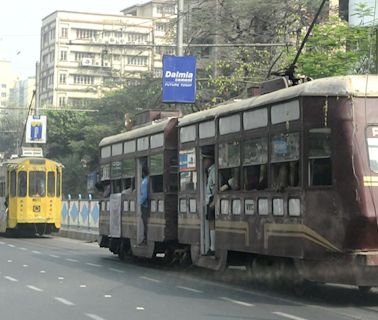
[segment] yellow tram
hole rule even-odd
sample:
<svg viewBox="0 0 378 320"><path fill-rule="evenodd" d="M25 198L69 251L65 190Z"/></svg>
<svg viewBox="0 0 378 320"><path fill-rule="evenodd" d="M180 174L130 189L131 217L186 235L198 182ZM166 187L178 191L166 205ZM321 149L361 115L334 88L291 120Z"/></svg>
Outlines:
<svg viewBox="0 0 378 320"><path fill-rule="evenodd" d="M36 157L32 156L28 157L22 157L9 160L0 163L0 232L7 232L16 231L25 234L47 234L59 230L61 223L61 201L62 179L62 165L54 161L44 158L41 155Z"/></svg>

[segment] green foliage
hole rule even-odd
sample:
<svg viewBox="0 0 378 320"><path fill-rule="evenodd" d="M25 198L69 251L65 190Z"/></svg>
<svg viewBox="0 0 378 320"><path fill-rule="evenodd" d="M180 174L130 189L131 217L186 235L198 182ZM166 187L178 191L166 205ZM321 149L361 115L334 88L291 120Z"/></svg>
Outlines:
<svg viewBox="0 0 378 320"><path fill-rule="evenodd" d="M374 71L374 60L369 58L375 54L370 48L375 49L373 44L375 40L372 37L373 29L368 27L350 27L347 22L333 16L329 20L315 26L314 30L307 43L305 49L298 62L298 72L314 78L340 75L364 73ZM289 57L289 61L293 58L294 53Z"/></svg>
<svg viewBox="0 0 378 320"><path fill-rule="evenodd" d="M64 193L75 195L79 193L86 194L86 175L92 171L98 169L98 145L102 138L125 131L125 114L133 115L147 109L155 109L163 106L160 103L161 89L161 81L147 77L141 80L139 85L108 93L104 98L95 100L88 104L87 108L93 110L98 110L98 112L51 111L47 113L48 117L48 128L47 137L48 141L46 153L47 158L55 159L63 163L65 167L63 180L64 184Z"/></svg>

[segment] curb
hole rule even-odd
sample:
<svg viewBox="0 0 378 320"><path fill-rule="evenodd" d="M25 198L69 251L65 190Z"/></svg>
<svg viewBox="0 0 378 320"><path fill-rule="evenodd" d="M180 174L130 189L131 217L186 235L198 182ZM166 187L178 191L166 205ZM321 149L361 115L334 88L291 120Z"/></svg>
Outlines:
<svg viewBox="0 0 378 320"><path fill-rule="evenodd" d="M56 236L58 236L80 240L90 242L97 242L99 234L95 231L79 230L75 230L69 229L71 230L64 229L60 229L58 233L55 233Z"/></svg>

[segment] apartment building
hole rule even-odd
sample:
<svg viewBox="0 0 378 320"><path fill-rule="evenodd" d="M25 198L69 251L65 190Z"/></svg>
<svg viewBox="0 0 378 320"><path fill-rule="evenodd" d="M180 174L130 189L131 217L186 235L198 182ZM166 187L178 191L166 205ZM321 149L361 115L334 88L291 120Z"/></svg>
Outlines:
<svg viewBox="0 0 378 320"><path fill-rule="evenodd" d="M133 85L146 72L157 76L161 75L162 65L162 53L172 53L172 41L168 34L173 15L159 14L152 10L151 15L145 16L132 15L126 8L121 15L112 15L81 12L57 11L44 18L42 22L41 37L40 62L38 80L38 99L39 107L60 108L67 106L81 107L90 99L100 98L106 91L116 86ZM154 7L154 3L159 1L151 1L143 8Z"/></svg>
<svg viewBox="0 0 378 320"><path fill-rule="evenodd" d="M13 88L17 78L15 73L13 73L11 66L11 61L4 59L0 59L0 107L3 108L9 107L9 102L10 92L11 88Z"/></svg>
<svg viewBox="0 0 378 320"><path fill-rule="evenodd" d="M14 85L10 90L9 104L16 107L21 108L25 108L25 111L29 106L31 104L33 108L35 104L35 100L33 97L33 91L35 90L35 86L36 82L35 77L28 77L27 79L17 80Z"/></svg>

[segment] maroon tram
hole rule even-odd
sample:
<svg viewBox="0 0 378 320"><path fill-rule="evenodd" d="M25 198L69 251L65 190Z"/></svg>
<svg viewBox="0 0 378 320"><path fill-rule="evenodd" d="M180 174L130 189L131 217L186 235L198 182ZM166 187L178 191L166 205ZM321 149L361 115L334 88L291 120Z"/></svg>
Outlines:
<svg viewBox="0 0 378 320"><path fill-rule="evenodd" d="M212 109L147 125L123 134L103 139L100 144L103 182L111 184L111 194L120 194L130 178L135 180L135 189L129 194L119 195L119 214L110 211L112 198L105 200L101 211L100 226L101 246L109 247L112 252L124 255L127 251L137 256L150 256L171 248L189 249L193 264L215 269L223 268L231 256L237 254L252 262L252 268L258 268L259 262L268 260L294 266L303 279L320 282L328 282L358 285L362 290L378 284L378 76L346 76L320 79L259 96L218 106ZM148 161L151 170L150 211L148 222L148 246L139 246L135 244L138 220L137 205L142 161ZM203 166L203 155L213 154L215 161L216 178L215 205L216 210L215 231L215 258L204 255L209 247L209 234L205 202L205 172ZM112 215L122 222L115 233L111 234ZM132 163L126 160L131 158L136 160Z"/></svg>

